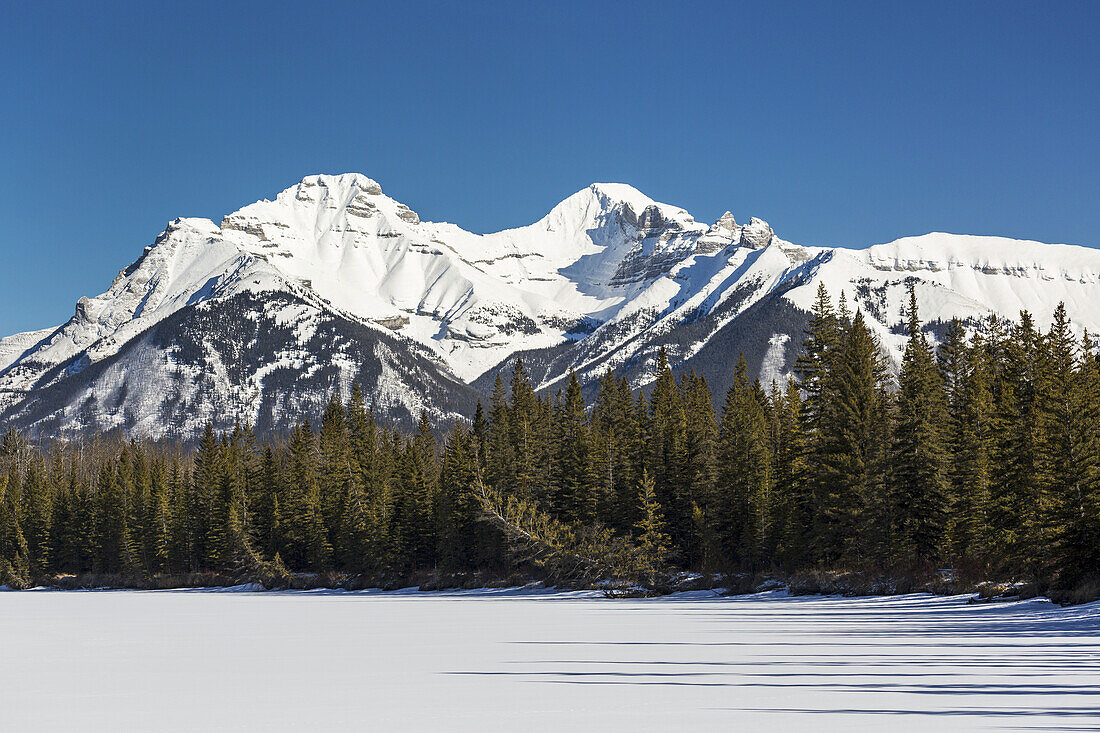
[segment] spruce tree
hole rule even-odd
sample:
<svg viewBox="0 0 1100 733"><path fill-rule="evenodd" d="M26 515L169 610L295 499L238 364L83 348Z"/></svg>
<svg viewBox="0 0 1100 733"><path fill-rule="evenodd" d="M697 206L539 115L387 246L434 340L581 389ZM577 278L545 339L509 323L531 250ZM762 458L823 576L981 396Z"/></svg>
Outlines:
<svg viewBox="0 0 1100 733"><path fill-rule="evenodd" d="M987 559L990 546L988 521L993 421L992 365L990 353L982 339L976 336L974 342L967 348L960 383L956 386L950 403L949 434L951 513L949 525L950 546L955 556L976 559Z"/></svg>
<svg viewBox="0 0 1100 733"><path fill-rule="evenodd" d="M1089 573L1100 574L1100 536L1097 532L1097 487L1100 483L1100 437L1096 434L1100 419L1100 386L1097 382L1096 362L1089 343L1080 355L1063 304L1059 304L1045 342L1045 358L1037 396L1040 420L1038 453L1040 482L1039 510L1034 516L1028 531L1038 536L1037 546L1042 552L1037 558L1044 575L1048 578L1057 574L1060 586L1072 587Z"/></svg>
<svg viewBox="0 0 1100 733"><path fill-rule="evenodd" d="M882 555L886 532L885 481L885 445L889 435L885 364L877 341L866 325L861 311L856 310L851 327L844 332L819 377L815 399L818 403L806 416L817 424L811 443L814 456L811 467L816 510L813 531L814 553L818 561L827 564L854 564Z"/></svg>
<svg viewBox="0 0 1100 733"><path fill-rule="evenodd" d="M654 483L648 472L643 469L637 495L639 521L633 526L636 531L644 569L649 572L662 568L665 564L670 539L664 531L665 527L660 505L657 500Z"/></svg>
<svg viewBox="0 0 1100 733"><path fill-rule="evenodd" d="M790 569L805 566L812 558L811 529L814 522L814 499L809 475L806 437L802 422L802 402L797 383L790 378L785 391L774 390L771 401L776 427L773 454L774 465L773 518L776 562L781 566Z"/></svg>
<svg viewBox="0 0 1100 733"><path fill-rule="evenodd" d="M1030 314L1024 311L1010 333L990 342L1000 366L994 378L994 437L988 514L991 533L990 555L1034 578L1039 572L1039 548L1030 532L1037 520L1040 501L1040 485L1038 471L1039 420L1036 390L1040 359L1040 338Z"/></svg>
<svg viewBox="0 0 1100 733"><path fill-rule="evenodd" d="M349 528L342 526L353 494L357 494L360 490L355 486L357 470L351 455L346 412L337 394L333 393L324 411L318 440L319 452L318 472L321 509L328 535L328 540L337 558L347 558L358 551L344 545L350 538Z"/></svg>
<svg viewBox="0 0 1100 733"><path fill-rule="evenodd" d="M515 472L516 468L515 447L512 441L512 418L506 390L499 372L496 377L491 395L486 453L486 479L489 485L503 494L512 494L515 490Z"/></svg>
<svg viewBox="0 0 1100 733"><path fill-rule="evenodd" d="M107 573L127 573L132 572L136 564L133 557L130 530L128 526L127 494L123 486L126 472L119 470L124 462L120 460L117 467L106 461L102 463L96 488L97 498L96 512L97 516L97 547L99 554L95 564L95 569Z"/></svg>
<svg viewBox="0 0 1100 733"><path fill-rule="evenodd" d="M10 565L15 564L19 558L26 558L27 548L19 521L19 506L17 502L18 492L12 480L12 474L5 476L0 476L0 560Z"/></svg>
<svg viewBox="0 0 1100 733"><path fill-rule="evenodd" d="M574 372L570 371L564 398L560 399L555 411L555 483L553 501L553 508L558 517L570 522L591 522L595 520L597 507L594 468L591 458L592 446L585 405L580 384Z"/></svg>
<svg viewBox="0 0 1100 733"><path fill-rule="evenodd" d="M907 332L908 338L902 360L897 397L897 417L890 454L891 470L890 500L891 506L891 555L906 563L917 564L936 562L942 555L948 512L949 492L948 473L950 468L947 435L948 412L942 380L935 363L932 350L921 330L914 287L910 283Z"/></svg>
<svg viewBox="0 0 1100 733"><path fill-rule="evenodd" d="M649 400L646 450L648 454L645 467L650 471L655 483L658 501L664 509L670 537L673 544L686 554L693 555L693 541L699 537L699 523L692 520L697 508L701 517L701 507L692 507L689 494L685 489L682 472L686 423L679 386L672 373L664 347L658 353L656 374Z"/></svg>
<svg viewBox="0 0 1100 733"><path fill-rule="evenodd" d="M279 498L281 491L281 473L276 454L271 445L267 444L264 448L261 461L261 469L257 501L254 511L255 539L258 551L266 558L273 558L282 545L281 532L279 521Z"/></svg>
<svg viewBox="0 0 1100 733"><path fill-rule="evenodd" d="M764 550L769 537L770 503L773 474L772 451L764 396L758 383L752 385L748 379L746 362L742 354L737 363L733 383L726 397L719 434L718 514L720 518L716 526L727 566L752 569L761 567L766 560Z"/></svg>
<svg viewBox="0 0 1100 733"><path fill-rule="evenodd" d="M29 460L23 483L20 523L26 543L26 557L31 570L36 577L40 577L48 573L52 566L52 548L50 532L51 527L53 496L47 483L44 464L39 460Z"/></svg>
<svg viewBox="0 0 1100 733"><path fill-rule="evenodd" d="M146 508L145 525L148 531L147 542L147 569L153 574L166 572L170 560L172 535L171 531L172 517L172 506L169 494L168 478L162 457L157 457L152 462L149 473L149 498Z"/></svg>
<svg viewBox="0 0 1100 733"><path fill-rule="evenodd" d="M332 551L322 514L317 472L317 453L315 437L308 420L295 427L289 447L289 462L286 480L286 501L281 503L277 520L280 526L280 541L279 554L290 569L318 572L328 569Z"/></svg>
<svg viewBox="0 0 1100 733"><path fill-rule="evenodd" d="M704 378L693 371L683 377L681 387L682 411L684 416L682 444L677 475L683 497L680 504L691 508L694 534L690 545L684 548L685 560L694 565L713 567L717 564L719 551L714 534L715 515L719 502L716 496L718 424L713 405L712 394Z"/></svg>
<svg viewBox="0 0 1100 733"><path fill-rule="evenodd" d="M479 504L473 488L478 476L477 457L477 438L475 434L456 424L446 442L440 473L439 500L436 507L436 517L438 544L438 557L445 568L455 571L473 569L478 561L482 528L477 520Z"/></svg>
<svg viewBox="0 0 1100 733"><path fill-rule="evenodd" d="M804 421L811 434L816 434L827 397L825 392L829 374L836 368L832 361L841 339L841 328L824 283L819 283L810 322L805 332L801 350L796 362L794 371L805 397L803 401Z"/></svg>
<svg viewBox="0 0 1100 733"><path fill-rule="evenodd" d="M511 385L511 399L508 414L510 424L509 441L512 447L514 469L508 472L508 478L514 482L514 489L520 496L528 498L541 498L543 487L540 483L539 459L544 454L542 442L548 437L541 432L540 406L521 358L517 357L514 364Z"/></svg>

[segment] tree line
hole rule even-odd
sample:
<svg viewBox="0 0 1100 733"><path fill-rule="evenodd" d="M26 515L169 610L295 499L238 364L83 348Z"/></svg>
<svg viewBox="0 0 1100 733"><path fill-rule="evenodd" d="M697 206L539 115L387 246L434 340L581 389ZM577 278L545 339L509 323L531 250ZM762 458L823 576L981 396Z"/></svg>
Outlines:
<svg viewBox="0 0 1100 733"><path fill-rule="evenodd" d="M417 571L504 573L517 564L566 574L653 573L675 568L720 572L791 572L809 568L877 569L966 568L985 577L1025 578L1064 588L1095 578L1100 566L1100 362L1092 339L1075 335L1061 305L1045 334L1024 311L1018 321L951 322L936 346L918 320L916 296L910 287L904 355L897 375L861 312L833 302L822 285L792 378L783 385L750 379L743 357L719 412L704 378L690 372L676 379L662 350L654 379L643 393L607 371L589 408L575 374L556 395L538 394L518 358L507 383L499 373L486 408L440 432L424 415L410 436L378 423L357 385L346 402L333 395L316 428L306 417L289 435L260 441L247 424L220 435L208 426L196 447L166 446L101 436L34 447L12 431L0 443L0 582L89 573L136 577L211 572L405 574Z"/></svg>

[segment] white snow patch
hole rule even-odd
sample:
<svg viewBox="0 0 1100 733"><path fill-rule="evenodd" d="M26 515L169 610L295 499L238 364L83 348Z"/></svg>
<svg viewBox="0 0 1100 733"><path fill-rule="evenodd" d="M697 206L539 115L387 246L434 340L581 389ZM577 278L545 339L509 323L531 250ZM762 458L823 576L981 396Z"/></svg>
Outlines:
<svg viewBox="0 0 1100 733"><path fill-rule="evenodd" d="M784 373L786 346L790 339L790 335L785 333L775 333L770 337L767 350L763 358L760 373L761 383L767 386L774 381L782 387L786 381L788 375Z"/></svg>

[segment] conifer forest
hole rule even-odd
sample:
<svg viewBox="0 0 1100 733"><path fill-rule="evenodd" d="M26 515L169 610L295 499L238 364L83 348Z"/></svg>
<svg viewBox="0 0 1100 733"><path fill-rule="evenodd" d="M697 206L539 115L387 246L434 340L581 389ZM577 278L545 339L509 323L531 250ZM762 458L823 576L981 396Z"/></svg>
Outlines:
<svg viewBox="0 0 1100 733"><path fill-rule="evenodd" d="M322 415L303 415L291 434L259 437L245 424L221 435L209 427L195 445L152 444L105 435L35 444L10 431L0 444L0 582L19 588L76 575L122 585L160 578L187 585L207 576L249 578L275 587L301 574L329 574L381 585L422 573L589 583L621 577L645 584L681 571L779 576L808 569L872 570L886 574L949 569L983 579L1027 580L1047 589L1095 586L1100 565L1100 360L1090 336L1077 337L1060 307L1048 332L1039 331L1026 311L1016 321L950 322L935 346L910 294L906 347L899 371L891 366L860 312L833 301L822 286L792 379L783 384L753 381L742 358L731 390L716 401L704 379L690 372L676 379L662 350L654 380L639 392L609 370L600 381L591 407L575 375L555 394L535 393L521 359L497 378L490 399L465 421L435 426L424 416L410 435L378 422L357 385L348 396L334 395Z"/></svg>

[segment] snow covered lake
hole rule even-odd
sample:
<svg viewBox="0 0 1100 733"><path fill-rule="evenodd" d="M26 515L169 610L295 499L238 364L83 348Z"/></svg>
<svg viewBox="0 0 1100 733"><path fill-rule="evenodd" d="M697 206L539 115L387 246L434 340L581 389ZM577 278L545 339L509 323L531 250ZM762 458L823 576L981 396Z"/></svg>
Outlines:
<svg viewBox="0 0 1100 733"><path fill-rule="evenodd" d="M788 597L778 592L722 599L699 593L639 601L608 600L590 593L494 591L436 593L32 591L0 595L0 728L7 731L238 731L412 730L418 731L845 730L1091 730L1100 728L1100 603L1063 610L1044 601L967 605L966 599L919 596L884 598Z"/></svg>

